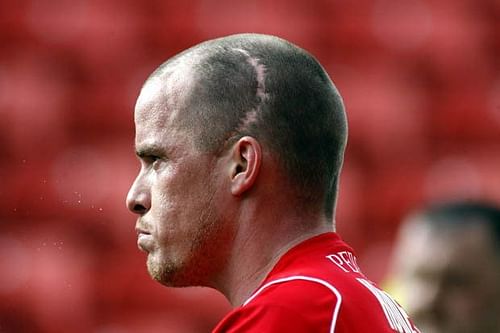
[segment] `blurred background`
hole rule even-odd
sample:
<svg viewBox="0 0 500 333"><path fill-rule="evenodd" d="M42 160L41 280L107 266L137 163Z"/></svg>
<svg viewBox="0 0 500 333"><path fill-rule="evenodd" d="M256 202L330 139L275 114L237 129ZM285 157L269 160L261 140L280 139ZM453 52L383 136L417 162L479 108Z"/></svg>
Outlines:
<svg viewBox="0 0 500 333"><path fill-rule="evenodd" d="M350 137L343 174L337 219L338 231L357 251L362 269L376 282L384 278L397 226L405 214L416 206L446 198L472 198L500 202L500 3L496 0L360 0L245 0L139 1L131 0L1 0L0 9L0 332L92 332L101 333L166 332L208 332L230 307L217 292L203 288L167 289L150 280L145 268L145 255L136 249L135 217L125 209L124 199L139 167L133 151L133 108L139 89L149 73L170 56L203 40L239 32L258 32L279 35L311 51L325 67L344 97L350 123Z"/></svg>

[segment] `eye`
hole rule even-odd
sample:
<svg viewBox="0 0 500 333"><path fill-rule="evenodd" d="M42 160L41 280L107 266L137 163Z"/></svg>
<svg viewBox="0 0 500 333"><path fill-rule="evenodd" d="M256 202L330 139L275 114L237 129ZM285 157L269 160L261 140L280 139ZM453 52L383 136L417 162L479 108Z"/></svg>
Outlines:
<svg viewBox="0 0 500 333"><path fill-rule="evenodd" d="M156 162L160 159L160 157L152 155L147 157L146 156L146 161L150 164L154 164Z"/></svg>
<svg viewBox="0 0 500 333"><path fill-rule="evenodd" d="M153 167L153 169L157 169L159 164L162 160L162 158L158 156L154 155L145 155L141 157L141 159L143 162L145 167Z"/></svg>
<svg viewBox="0 0 500 333"><path fill-rule="evenodd" d="M156 170L162 161L166 161L166 156L161 149L156 149L148 147L144 147L136 150L136 155L140 161L143 168L146 169L152 169Z"/></svg>
<svg viewBox="0 0 500 333"><path fill-rule="evenodd" d="M148 164L154 165L153 166L153 167L158 164L161 160L162 159L158 156L152 155L148 157L148 162L147 160Z"/></svg>
<svg viewBox="0 0 500 333"><path fill-rule="evenodd" d="M152 159L152 167L155 171L159 169L162 164L163 161L165 161L165 159L161 157L157 156L153 156Z"/></svg>

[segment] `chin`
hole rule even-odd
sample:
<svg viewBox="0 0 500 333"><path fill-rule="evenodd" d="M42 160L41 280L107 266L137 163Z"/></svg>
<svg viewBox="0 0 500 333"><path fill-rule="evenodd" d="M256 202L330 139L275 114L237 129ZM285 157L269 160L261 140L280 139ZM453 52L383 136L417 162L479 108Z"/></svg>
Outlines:
<svg viewBox="0 0 500 333"><path fill-rule="evenodd" d="M147 267L149 274L151 278L163 285L170 287L185 287L193 285L187 277L183 272L182 265L177 265L172 262L162 262L157 260L150 255L147 262Z"/></svg>
<svg viewBox="0 0 500 333"><path fill-rule="evenodd" d="M176 269L170 264L162 263L157 260L150 254L147 261L147 269L151 278L162 284L166 285L171 286L171 281L175 275Z"/></svg>

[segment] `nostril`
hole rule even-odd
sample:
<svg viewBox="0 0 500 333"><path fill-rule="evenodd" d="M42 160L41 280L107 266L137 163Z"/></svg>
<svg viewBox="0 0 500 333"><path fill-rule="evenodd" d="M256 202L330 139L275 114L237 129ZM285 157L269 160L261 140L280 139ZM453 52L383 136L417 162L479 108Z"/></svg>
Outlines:
<svg viewBox="0 0 500 333"><path fill-rule="evenodd" d="M139 213L143 213L147 210L146 209L143 205L139 204L135 204L133 207L134 212Z"/></svg>

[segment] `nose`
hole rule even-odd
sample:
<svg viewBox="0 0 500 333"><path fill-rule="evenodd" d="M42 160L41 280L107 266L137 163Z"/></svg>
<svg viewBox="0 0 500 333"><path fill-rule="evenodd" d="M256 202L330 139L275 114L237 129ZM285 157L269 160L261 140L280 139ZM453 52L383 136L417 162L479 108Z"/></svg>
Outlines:
<svg viewBox="0 0 500 333"><path fill-rule="evenodd" d="M130 189L127 195L126 202L127 208L133 213L140 215L144 215L149 211L151 204L150 193L148 188L139 175L135 180Z"/></svg>

